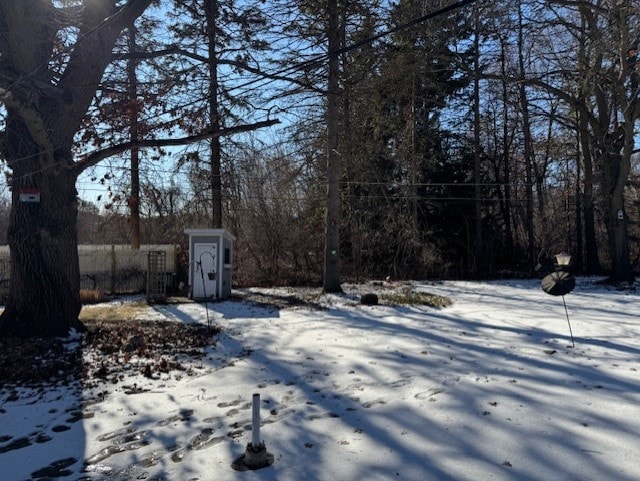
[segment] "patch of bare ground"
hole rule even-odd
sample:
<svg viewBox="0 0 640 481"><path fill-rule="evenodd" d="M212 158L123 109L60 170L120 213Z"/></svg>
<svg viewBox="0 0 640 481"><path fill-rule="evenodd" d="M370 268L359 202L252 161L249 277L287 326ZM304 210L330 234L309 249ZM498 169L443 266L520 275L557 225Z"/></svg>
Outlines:
<svg viewBox="0 0 640 481"><path fill-rule="evenodd" d="M389 306L410 305L418 305L431 307L437 309L449 307L453 302L448 298L417 290L413 282L407 281L390 282L382 281L370 281L366 283L352 284L346 283L342 286L343 292L336 295L355 304L360 303L363 297L372 294L376 296L376 303ZM240 300L276 310L293 308L324 309L332 303L321 288L305 287L281 287L279 288L247 288L234 290L234 298Z"/></svg>
<svg viewBox="0 0 640 481"><path fill-rule="evenodd" d="M8 389L22 387L43 388L56 385L70 385L77 382L90 383L100 380L116 382L131 374L142 374L151 379L174 370L184 370L187 360L204 356L204 349L215 344L215 337L220 329L194 324L183 324L169 321L141 320L119 314L113 306L94 318L81 317L87 332L72 338L37 339L0 339L0 388Z"/></svg>
<svg viewBox="0 0 640 481"><path fill-rule="evenodd" d="M234 291L233 298L242 301L251 303L258 306L269 308L277 310L291 308L323 309L323 306L319 302L322 296L322 291L318 288L290 288L268 289L252 288L254 289L238 289Z"/></svg>

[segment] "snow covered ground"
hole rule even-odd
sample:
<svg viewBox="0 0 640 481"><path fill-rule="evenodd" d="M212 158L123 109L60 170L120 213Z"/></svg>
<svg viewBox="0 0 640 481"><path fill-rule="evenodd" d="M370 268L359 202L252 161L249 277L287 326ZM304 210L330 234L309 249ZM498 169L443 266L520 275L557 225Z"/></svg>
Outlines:
<svg viewBox="0 0 640 481"><path fill-rule="evenodd" d="M443 309L413 306L361 306L354 295L321 297L326 310L301 307L281 310L235 301L207 304L186 304L150 307L144 318L206 324L208 318L223 328L216 346L188 372L172 371L158 380L140 379L88 388L79 393L68 387L10 396L0 387L0 480L23 481L34 479L91 480L239 481L371 481L396 479L406 481L537 481L640 480L640 305L637 293L597 287L591 279L579 279L577 289L566 297L576 348L572 347L562 299L541 292L539 281L414 283L414 290L449 296L455 304ZM252 394L261 395L261 437L274 460L272 466L254 471L237 471L231 468L251 440ZM289 292L273 289L267 292L276 296Z"/></svg>

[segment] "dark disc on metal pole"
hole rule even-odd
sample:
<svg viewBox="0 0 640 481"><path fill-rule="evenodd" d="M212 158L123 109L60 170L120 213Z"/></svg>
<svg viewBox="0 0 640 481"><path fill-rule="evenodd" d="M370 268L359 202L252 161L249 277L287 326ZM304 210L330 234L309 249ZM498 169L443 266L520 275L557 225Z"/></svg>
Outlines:
<svg viewBox="0 0 640 481"><path fill-rule="evenodd" d="M555 296L563 296L574 290L576 283L575 278L569 273L565 271L558 271L547 275L542 279L541 284L542 290L548 294Z"/></svg>

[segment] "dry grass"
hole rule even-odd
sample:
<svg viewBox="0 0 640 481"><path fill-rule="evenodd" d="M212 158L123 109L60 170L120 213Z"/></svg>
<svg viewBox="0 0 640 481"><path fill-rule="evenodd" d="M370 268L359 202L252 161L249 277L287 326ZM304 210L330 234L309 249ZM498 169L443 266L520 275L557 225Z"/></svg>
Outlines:
<svg viewBox="0 0 640 481"><path fill-rule="evenodd" d="M388 304L406 305L406 304L430 306L431 307L440 309L450 306L452 303L451 299L447 297L421 292L395 292L393 293L385 293L381 295L381 299Z"/></svg>
<svg viewBox="0 0 640 481"><path fill-rule="evenodd" d="M79 317L81 321L95 320L96 321L107 321L130 320L143 317L149 308L148 304L144 301L136 301L134 302L128 302L117 304L113 303L97 305L84 305L80 313Z"/></svg>
<svg viewBox="0 0 640 481"><path fill-rule="evenodd" d="M91 304L95 304L104 302L108 299L106 295L103 291L96 289L80 289L80 295L81 301L83 305Z"/></svg>

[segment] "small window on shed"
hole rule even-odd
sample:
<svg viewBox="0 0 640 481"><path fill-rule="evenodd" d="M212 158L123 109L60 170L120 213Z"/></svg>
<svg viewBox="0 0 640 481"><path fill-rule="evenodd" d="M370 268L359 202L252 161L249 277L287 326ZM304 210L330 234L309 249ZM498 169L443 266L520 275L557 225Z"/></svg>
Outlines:
<svg viewBox="0 0 640 481"><path fill-rule="evenodd" d="M231 251L228 247L224 249L224 263L226 264L230 264L231 262Z"/></svg>

